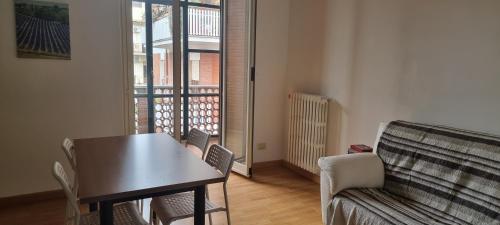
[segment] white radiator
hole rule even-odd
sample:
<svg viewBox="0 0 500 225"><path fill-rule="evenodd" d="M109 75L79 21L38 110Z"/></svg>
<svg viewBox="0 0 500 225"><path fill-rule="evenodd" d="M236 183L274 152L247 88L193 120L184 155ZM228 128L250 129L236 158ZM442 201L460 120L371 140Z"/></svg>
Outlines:
<svg viewBox="0 0 500 225"><path fill-rule="evenodd" d="M318 174L319 170L317 163L318 159L326 155L327 120L328 110L328 101L326 97L299 93L294 93L289 96L289 103L290 107L289 118L288 147L285 160L289 163L315 174Z"/></svg>

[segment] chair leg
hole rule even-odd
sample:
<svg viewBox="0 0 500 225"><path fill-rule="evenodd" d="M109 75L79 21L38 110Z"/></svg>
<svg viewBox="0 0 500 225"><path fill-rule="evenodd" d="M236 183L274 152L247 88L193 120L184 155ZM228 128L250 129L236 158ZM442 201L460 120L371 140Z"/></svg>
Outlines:
<svg viewBox="0 0 500 225"><path fill-rule="evenodd" d="M152 211L150 208L149 217L149 221L148 221L150 225L154 224L153 223L153 220Z"/></svg>
<svg viewBox="0 0 500 225"><path fill-rule="evenodd" d="M224 193L225 203L226 213L227 221L228 225L231 225L230 216L228 200L227 190L226 187L226 183L223 184Z"/></svg>
<svg viewBox="0 0 500 225"><path fill-rule="evenodd" d="M144 212L143 211L144 200L142 199L138 200L136 200L136 204L138 208L140 215L143 215Z"/></svg>
<svg viewBox="0 0 500 225"><path fill-rule="evenodd" d="M205 185L205 191L207 200L209 200L209 198L208 185ZM212 225L212 217L211 213L208 213L209 219L209 224Z"/></svg>
<svg viewBox="0 0 500 225"><path fill-rule="evenodd" d="M155 212L153 211L154 222L156 222L153 224L158 225L160 224L160 221Z"/></svg>
<svg viewBox="0 0 500 225"><path fill-rule="evenodd" d="M141 205L140 210L140 214L143 215L144 211L143 213L144 209L144 199L141 199L140 202L140 207Z"/></svg>
<svg viewBox="0 0 500 225"><path fill-rule="evenodd" d="M150 224L154 225L158 225L159 223L159 221L156 215L155 211L150 208Z"/></svg>
<svg viewBox="0 0 500 225"><path fill-rule="evenodd" d="M208 185L205 185L205 194L207 199L209 200L209 196Z"/></svg>

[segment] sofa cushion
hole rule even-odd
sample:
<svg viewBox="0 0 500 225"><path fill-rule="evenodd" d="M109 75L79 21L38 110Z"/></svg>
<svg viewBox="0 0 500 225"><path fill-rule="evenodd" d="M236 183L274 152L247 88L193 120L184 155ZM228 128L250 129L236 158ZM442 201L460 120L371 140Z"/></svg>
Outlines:
<svg viewBox="0 0 500 225"><path fill-rule="evenodd" d="M385 175L384 190L405 199L411 200L427 206L439 212L444 213L468 224L500 224L500 138L494 136L439 126L435 126L398 121L393 121L387 127L382 135L378 144L378 154L384 163Z"/></svg>
<svg viewBox="0 0 500 225"><path fill-rule="evenodd" d="M333 200L334 208L334 216L331 225L344 225L348 224L359 225L430 225L443 224L447 225L456 224L466 224L468 223L457 218L435 210L421 203L399 197L381 189L350 189L341 192L335 196Z"/></svg>

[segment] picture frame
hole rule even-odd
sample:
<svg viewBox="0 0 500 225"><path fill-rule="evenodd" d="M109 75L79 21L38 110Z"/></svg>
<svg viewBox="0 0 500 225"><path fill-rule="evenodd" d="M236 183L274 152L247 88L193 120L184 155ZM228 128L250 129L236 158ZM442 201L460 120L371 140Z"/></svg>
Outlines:
<svg viewBox="0 0 500 225"><path fill-rule="evenodd" d="M68 4L64 3L33 0L14 0L15 11L16 31L17 53L18 58L60 59L67 60L71 60L70 30L69 21L69 8Z"/></svg>

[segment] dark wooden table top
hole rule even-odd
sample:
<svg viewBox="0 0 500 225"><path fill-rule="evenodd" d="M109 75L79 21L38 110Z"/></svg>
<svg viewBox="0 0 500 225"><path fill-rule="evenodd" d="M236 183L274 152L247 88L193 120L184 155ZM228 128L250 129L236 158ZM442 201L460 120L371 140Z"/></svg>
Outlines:
<svg viewBox="0 0 500 225"><path fill-rule="evenodd" d="M81 203L90 203L100 201L116 200L186 188L224 181L225 177L193 154L168 134L142 134L138 135L81 139L74 140L77 163L77 169L79 186L78 195Z"/></svg>

